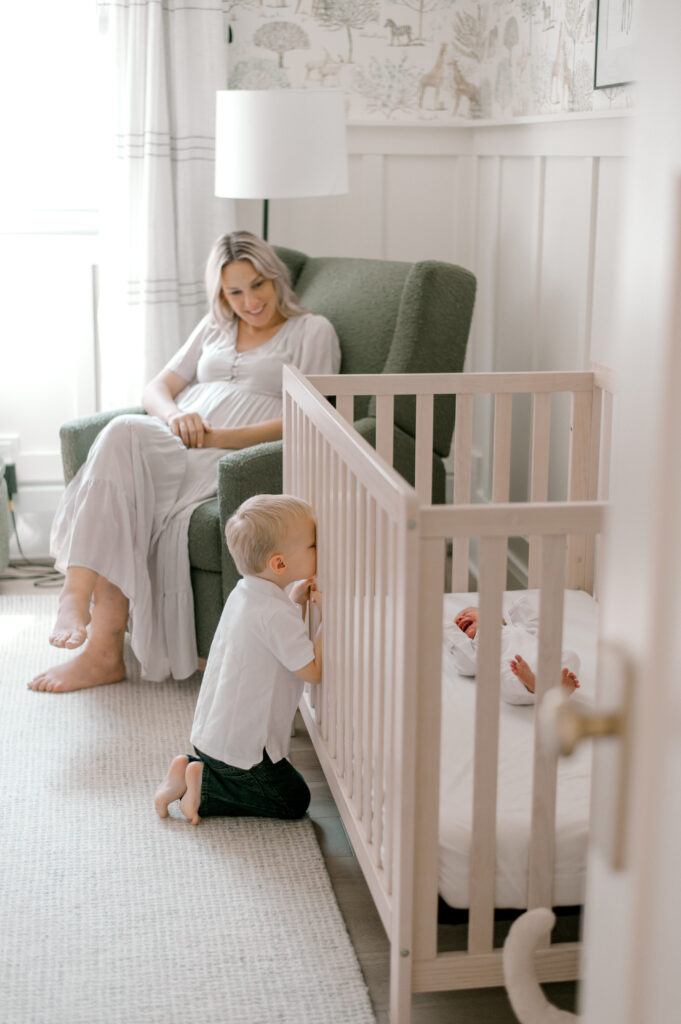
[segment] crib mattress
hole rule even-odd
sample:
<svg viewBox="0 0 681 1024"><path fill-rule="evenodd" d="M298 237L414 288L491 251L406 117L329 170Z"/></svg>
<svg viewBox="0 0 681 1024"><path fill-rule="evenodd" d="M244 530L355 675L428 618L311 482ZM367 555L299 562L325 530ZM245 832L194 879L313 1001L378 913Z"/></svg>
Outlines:
<svg viewBox="0 0 681 1024"><path fill-rule="evenodd" d="M458 674L444 649L443 664L440 796L439 889L444 900L452 907L468 908L472 810L475 680ZM526 901L534 739L535 705L511 705L501 702L497 819L497 852L495 906L502 908L524 908ZM580 905L584 900L590 795L591 743L580 744L569 758L559 758L556 818L556 864L553 898L553 906ZM598 619L598 605L590 595L580 591L566 591L563 646L578 652L581 661L579 698L594 699ZM444 601L444 621L448 624L461 609L478 601L475 594L446 594ZM516 591L504 594L504 608L521 595ZM538 600L538 591L526 591Z"/></svg>

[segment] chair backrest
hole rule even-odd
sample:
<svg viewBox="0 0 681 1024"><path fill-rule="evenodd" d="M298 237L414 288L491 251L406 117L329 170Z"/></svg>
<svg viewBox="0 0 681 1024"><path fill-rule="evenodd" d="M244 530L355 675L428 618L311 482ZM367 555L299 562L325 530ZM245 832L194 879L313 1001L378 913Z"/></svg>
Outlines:
<svg viewBox="0 0 681 1024"><path fill-rule="evenodd" d="M342 349L342 373L383 373L460 372L463 368L474 302L476 283L473 274L462 268L438 261L406 262L339 257L309 257L295 250L274 247L289 269L294 289L303 306L327 317L336 329ZM434 440L436 452L444 457L449 452L454 422L454 399L440 396L436 399ZM414 399L400 397L395 404L395 423L413 437L415 431ZM355 413L357 419L374 413L374 400L356 400Z"/></svg>

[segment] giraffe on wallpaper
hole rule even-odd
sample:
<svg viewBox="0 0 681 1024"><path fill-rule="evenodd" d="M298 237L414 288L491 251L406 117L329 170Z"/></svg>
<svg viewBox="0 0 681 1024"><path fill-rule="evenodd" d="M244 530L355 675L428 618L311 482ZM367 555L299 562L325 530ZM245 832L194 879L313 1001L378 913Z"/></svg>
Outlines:
<svg viewBox="0 0 681 1024"><path fill-rule="evenodd" d="M456 60L453 59L449 62L452 69L454 82L455 103L452 112L453 117L457 115L461 98L463 97L468 99L468 114L472 117L479 113L479 89L474 83L466 80Z"/></svg>
<svg viewBox="0 0 681 1024"><path fill-rule="evenodd" d="M444 62L444 58L446 50L446 44L441 44L439 54L435 64L430 70L421 76L418 85L418 107L423 108L425 94L427 89L434 89L435 97L434 109L439 109L439 96L443 78Z"/></svg>

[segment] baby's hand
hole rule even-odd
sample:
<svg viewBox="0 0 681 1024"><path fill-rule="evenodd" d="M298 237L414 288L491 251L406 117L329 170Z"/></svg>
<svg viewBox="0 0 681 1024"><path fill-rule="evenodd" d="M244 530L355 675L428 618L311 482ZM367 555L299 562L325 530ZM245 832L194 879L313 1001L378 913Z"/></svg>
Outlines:
<svg viewBox="0 0 681 1024"><path fill-rule="evenodd" d="M314 577L296 582L293 586L289 594L290 598L294 603L298 603L301 607L306 608L308 601L311 597L313 588L315 588Z"/></svg>
<svg viewBox="0 0 681 1024"><path fill-rule="evenodd" d="M322 603L322 592L318 588L316 582L312 582L310 589L310 601L316 605L321 611Z"/></svg>

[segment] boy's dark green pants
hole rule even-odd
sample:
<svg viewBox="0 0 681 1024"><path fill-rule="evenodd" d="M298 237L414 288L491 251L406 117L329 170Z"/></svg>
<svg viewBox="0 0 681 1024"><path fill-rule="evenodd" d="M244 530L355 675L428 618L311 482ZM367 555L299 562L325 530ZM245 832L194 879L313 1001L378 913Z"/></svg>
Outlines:
<svg viewBox="0 0 681 1024"><path fill-rule="evenodd" d="M255 816L288 819L301 818L305 813L310 803L310 792L303 778L285 757L274 764L264 750L261 762L248 769L242 769L225 764L210 757L195 748L197 756L188 755L190 761L201 761L204 766L202 775L201 800L198 810L199 817L218 816Z"/></svg>

